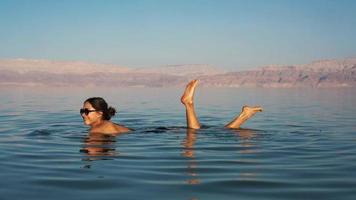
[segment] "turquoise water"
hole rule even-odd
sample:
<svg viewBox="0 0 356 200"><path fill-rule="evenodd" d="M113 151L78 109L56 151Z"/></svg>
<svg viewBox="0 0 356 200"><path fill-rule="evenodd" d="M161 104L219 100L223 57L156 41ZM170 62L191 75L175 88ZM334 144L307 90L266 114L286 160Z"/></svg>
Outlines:
<svg viewBox="0 0 356 200"><path fill-rule="evenodd" d="M133 89L53 88L0 88L0 199L165 199L356 199L356 90L348 89L319 90L275 89L216 89L198 88L196 95L196 108L201 122L206 127L193 133L185 129L185 112L178 100L183 89L151 89L137 88ZM124 134L117 137L106 137L88 138L87 127L82 124L79 111L85 98L93 96L102 96L114 107L118 108L119 114L113 120L136 130L128 134ZM246 123L241 130L228 130L221 127L237 115L244 104L262 105L265 110Z"/></svg>

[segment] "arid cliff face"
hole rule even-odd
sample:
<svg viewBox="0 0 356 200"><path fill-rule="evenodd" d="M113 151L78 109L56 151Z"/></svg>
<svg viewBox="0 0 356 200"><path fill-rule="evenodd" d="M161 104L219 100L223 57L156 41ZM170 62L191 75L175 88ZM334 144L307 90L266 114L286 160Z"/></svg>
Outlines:
<svg viewBox="0 0 356 200"><path fill-rule="evenodd" d="M327 87L356 87L356 58L347 58L349 59L331 60L323 60L304 65L286 66L268 66L249 71L231 72L225 72L207 65L175 65L153 68L137 69L104 64L96 64L84 62L65 62L41 60L12 59L0 60L0 85L9 85L32 86L40 85L53 86L94 86L117 87L159 87L180 86L185 84L190 79L197 78L201 80L203 86L226 87L275 87L279 88L312 87L316 88Z"/></svg>
<svg viewBox="0 0 356 200"><path fill-rule="evenodd" d="M327 60L315 62L306 65L292 66L273 66L263 67L257 70L250 71L234 72L218 75L207 76L200 79L207 84L216 86L237 87L277 87L281 88L304 87L356 87L356 59L350 58L351 59L337 60Z"/></svg>

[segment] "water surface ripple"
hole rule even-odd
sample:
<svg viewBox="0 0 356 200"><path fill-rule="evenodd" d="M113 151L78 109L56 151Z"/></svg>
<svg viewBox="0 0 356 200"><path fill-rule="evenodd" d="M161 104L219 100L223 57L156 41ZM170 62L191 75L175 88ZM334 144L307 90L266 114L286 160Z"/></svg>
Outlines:
<svg viewBox="0 0 356 200"><path fill-rule="evenodd" d="M184 109L175 99L179 99L179 91L160 91L165 89L109 91L97 94L90 90L61 91L41 90L31 91L19 89L1 89L0 91L5 97L2 101L0 117L0 199L161 199L356 199L356 93L352 90L314 90L310 91L290 90L241 90L231 89L211 91L202 89L197 95L197 111L204 126L201 130L193 131L185 129ZM90 138L78 112L83 100L90 96L102 96L108 99L110 104L120 107L119 117L113 119L136 130L116 137L102 137ZM240 130L225 130L222 126L240 111L240 107L247 103L264 105L265 112L258 114ZM131 95L119 95L126 92Z"/></svg>

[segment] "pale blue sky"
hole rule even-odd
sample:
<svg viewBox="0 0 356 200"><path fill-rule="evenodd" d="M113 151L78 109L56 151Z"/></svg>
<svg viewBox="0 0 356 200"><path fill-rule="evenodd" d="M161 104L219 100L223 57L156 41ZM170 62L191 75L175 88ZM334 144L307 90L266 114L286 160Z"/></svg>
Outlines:
<svg viewBox="0 0 356 200"><path fill-rule="evenodd" d="M131 67L143 67L158 66L170 64L208 64L226 69L237 70L243 70L263 65L274 64L300 64L326 58L340 58L356 56L356 1L350 0L247 0L243 1L235 0L111 0L0 0L0 58L28 58L58 60L76 60L105 63L111 63Z"/></svg>

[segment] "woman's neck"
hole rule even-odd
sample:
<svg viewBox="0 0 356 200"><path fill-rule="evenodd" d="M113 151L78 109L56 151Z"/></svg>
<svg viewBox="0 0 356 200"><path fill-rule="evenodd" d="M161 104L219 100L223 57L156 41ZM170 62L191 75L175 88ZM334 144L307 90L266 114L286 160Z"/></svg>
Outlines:
<svg viewBox="0 0 356 200"><path fill-rule="evenodd" d="M91 129L94 129L102 126L107 122L104 120L99 120L97 121L92 124L91 125Z"/></svg>

